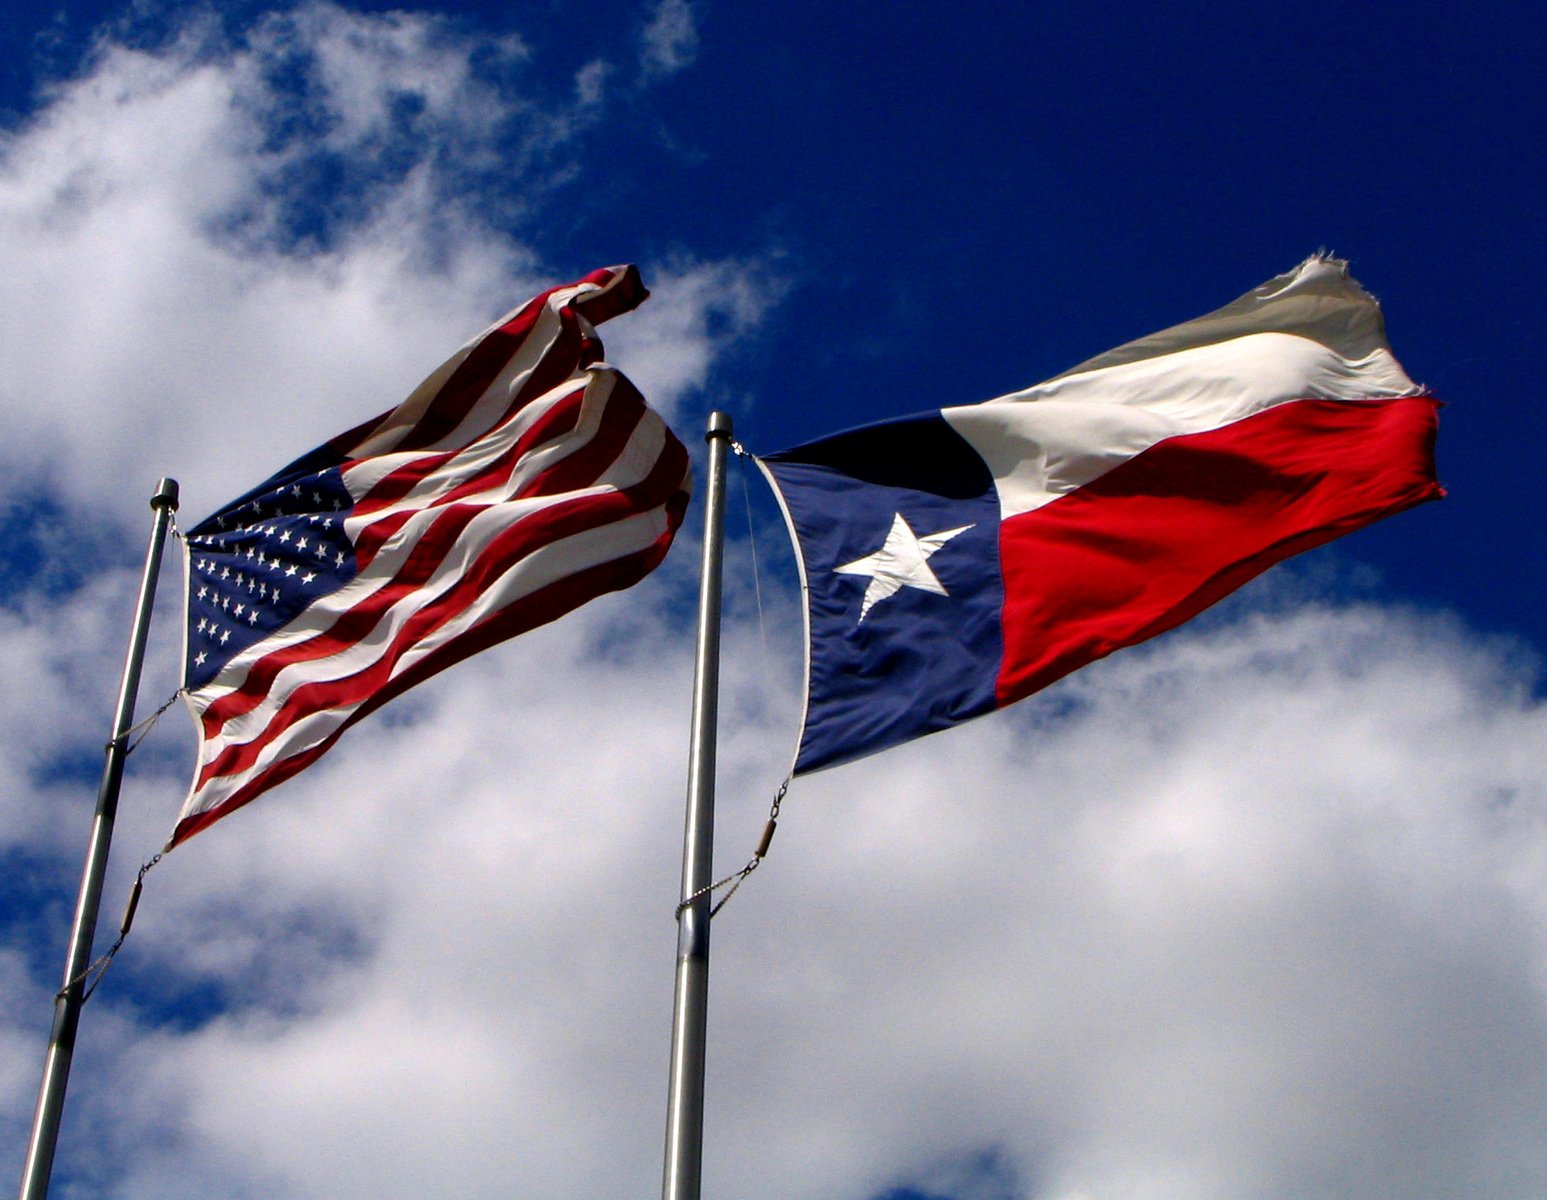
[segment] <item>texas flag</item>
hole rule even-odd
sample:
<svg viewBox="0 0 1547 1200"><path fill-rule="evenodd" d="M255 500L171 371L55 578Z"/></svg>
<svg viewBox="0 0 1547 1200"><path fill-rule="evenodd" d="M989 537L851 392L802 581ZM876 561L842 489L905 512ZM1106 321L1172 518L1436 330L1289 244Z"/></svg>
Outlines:
<svg viewBox="0 0 1547 1200"><path fill-rule="evenodd" d="M1390 352L1377 303L1348 275L1345 262L1318 255L1217 311L1112 350L1044 383L976 405L939 410L840 434L761 459L791 526L807 599L808 692L796 774L834 765L964 721L1026 697L1081 666L1180 624L1280 560L1440 495L1432 461L1438 402L1416 386Z"/></svg>

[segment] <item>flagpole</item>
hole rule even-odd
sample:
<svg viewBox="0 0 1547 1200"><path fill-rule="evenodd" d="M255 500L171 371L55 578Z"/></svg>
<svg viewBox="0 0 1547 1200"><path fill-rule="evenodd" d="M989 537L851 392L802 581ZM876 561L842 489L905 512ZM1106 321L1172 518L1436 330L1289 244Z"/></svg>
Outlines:
<svg viewBox="0 0 1547 1200"><path fill-rule="evenodd" d="M165 535L178 504L178 485L173 479L161 478L149 503L155 514L113 724L113 737L109 741L71 934L62 987L56 996L53 1022L19 1195L21 1200L42 1200L47 1194L88 969L126 755Z"/></svg>
<svg viewBox="0 0 1547 1200"><path fill-rule="evenodd" d="M698 1200L700 1195L710 917L717 720L724 495L727 456L732 437L732 419L725 413L713 412L708 421L709 462L692 710L684 849L670 1071L668 1115L662 1190L663 1200Z"/></svg>

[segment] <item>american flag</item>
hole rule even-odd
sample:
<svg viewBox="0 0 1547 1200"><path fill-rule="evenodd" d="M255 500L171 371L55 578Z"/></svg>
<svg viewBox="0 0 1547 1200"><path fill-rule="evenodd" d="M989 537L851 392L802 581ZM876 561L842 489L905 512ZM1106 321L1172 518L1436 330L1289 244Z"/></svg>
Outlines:
<svg viewBox="0 0 1547 1200"><path fill-rule="evenodd" d="M198 725L200 745L195 778L168 847L174 846L316 760L354 722L411 686L481 649L559 617L597 595L635 584L663 558L683 517L692 483L686 450L628 381L605 363L593 326L639 305L648 295L634 267L609 267L533 298L462 348L398 407L305 455L189 532L184 695Z"/></svg>

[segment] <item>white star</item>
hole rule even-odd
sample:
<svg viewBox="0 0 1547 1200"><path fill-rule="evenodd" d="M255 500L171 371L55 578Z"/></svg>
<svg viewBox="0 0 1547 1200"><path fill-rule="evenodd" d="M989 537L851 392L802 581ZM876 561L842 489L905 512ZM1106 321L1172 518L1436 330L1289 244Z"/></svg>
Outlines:
<svg viewBox="0 0 1547 1200"><path fill-rule="evenodd" d="M201 651L195 656L195 665L198 666L202 665L206 660L207 656L205 652Z"/></svg>
<svg viewBox="0 0 1547 1200"><path fill-rule="evenodd" d="M868 556L834 568L837 573L866 576L871 579L863 599L859 621L863 621L875 604L894 595L904 586L944 595L949 595L927 563L928 559L948 541L973 526L965 526L920 537L916 535L902 515L897 513L881 549Z"/></svg>

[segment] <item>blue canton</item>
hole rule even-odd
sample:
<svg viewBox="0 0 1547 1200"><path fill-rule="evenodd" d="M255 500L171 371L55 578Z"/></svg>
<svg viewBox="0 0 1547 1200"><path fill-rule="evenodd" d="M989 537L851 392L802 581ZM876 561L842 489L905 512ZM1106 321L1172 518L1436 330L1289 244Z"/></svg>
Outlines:
<svg viewBox="0 0 1547 1200"><path fill-rule="evenodd" d="M348 583L357 572L355 553L343 527L353 503L337 466L295 476L285 471L198 525L185 537L191 564L185 686L196 689L209 682L232 657L288 624L312 603Z"/></svg>
<svg viewBox="0 0 1547 1200"><path fill-rule="evenodd" d="M1004 599L999 572L999 506L992 476L979 457L937 412L866 427L765 457L798 537L805 568L810 639L807 714L795 770L799 774L834 765L990 711L995 705L995 682L1003 648L998 616ZM901 585L867 609L868 577L851 569L881 549L899 517L917 538L955 531L927 561L940 592Z"/></svg>

